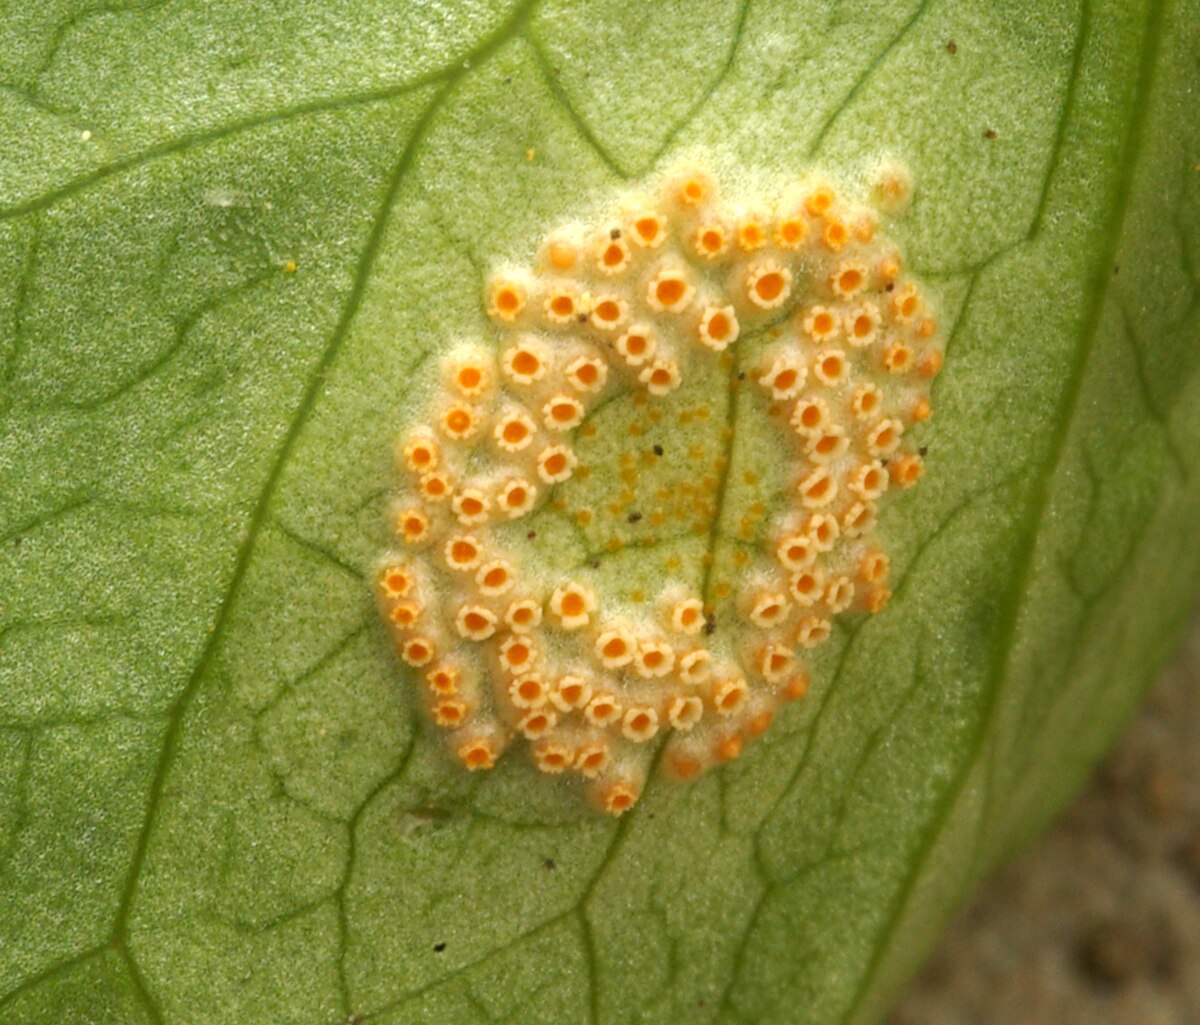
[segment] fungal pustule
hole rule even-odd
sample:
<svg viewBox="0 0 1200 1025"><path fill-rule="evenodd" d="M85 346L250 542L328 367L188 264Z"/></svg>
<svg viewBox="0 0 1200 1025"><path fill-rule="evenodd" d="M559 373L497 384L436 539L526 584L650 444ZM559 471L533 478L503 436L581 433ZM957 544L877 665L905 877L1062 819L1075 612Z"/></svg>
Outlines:
<svg viewBox="0 0 1200 1025"><path fill-rule="evenodd" d="M559 394L551 397L542 407L542 420L546 427L553 431L560 432L572 430L581 423L585 414L583 403L573 396Z"/></svg>
<svg viewBox="0 0 1200 1025"><path fill-rule="evenodd" d="M775 242L781 249L793 251L798 250L806 243L810 234L810 229L808 221L801 210L785 207L779 213L776 220L773 236Z"/></svg>
<svg viewBox="0 0 1200 1025"><path fill-rule="evenodd" d="M798 625L795 641L801 647L807 649L815 648L830 638L832 625L829 619L815 615L810 615L802 618Z"/></svg>
<svg viewBox="0 0 1200 1025"><path fill-rule="evenodd" d="M711 350L720 352L738 339L740 329L733 306L719 306L710 305L705 307L701 315L698 327L698 335L700 343Z"/></svg>
<svg viewBox="0 0 1200 1025"><path fill-rule="evenodd" d="M602 274L610 276L621 274L629 267L632 260L632 252L629 244L622 236L620 229L611 229L601 234L596 247L596 267Z"/></svg>
<svg viewBox="0 0 1200 1025"><path fill-rule="evenodd" d="M550 701L559 711L565 714L575 710L585 708L591 700L593 695L593 686L584 676L569 673L561 676L549 694Z"/></svg>
<svg viewBox="0 0 1200 1025"><path fill-rule="evenodd" d="M677 670L679 678L685 683L691 685L698 685L708 680L712 667L712 655L705 649L699 648L682 654L677 661Z"/></svg>
<svg viewBox="0 0 1200 1025"><path fill-rule="evenodd" d="M792 281L792 273L789 268L773 260L766 260L751 266L746 282L746 296L753 305L763 310L772 310L781 307L787 300L791 293Z"/></svg>
<svg viewBox="0 0 1200 1025"><path fill-rule="evenodd" d="M589 356L579 356L568 365L565 370L565 375L570 386L581 393L593 394L602 390L606 382L608 368L606 363L597 357Z"/></svg>
<svg viewBox="0 0 1200 1025"><path fill-rule="evenodd" d="M621 780L605 784L598 788L596 799L604 811L616 817L623 815L631 809L637 801L639 796L639 789L633 782Z"/></svg>
<svg viewBox="0 0 1200 1025"><path fill-rule="evenodd" d="M437 468L439 456L439 447L433 435L426 430L413 433L405 442L403 449L403 458L408 469L414 473L420 475Z"/></svg>
<svg viewBox="0 0 1200 1025"><path fill-rule="evenodd" d="M839 318L833 310L827 306L817 305L808 309L803 315L801 321L804 333L814 342L821 343L829 341L838 335L840 324Z"/></svg>
<svg viewBox="0 0 1200 1025"><path fill-rule="evenodd" d="M637 743L644 743L653 738L658 731L659 726L658 713L654 708L647 706L634 706L627 708L622 719L622 735L627 739Z"/></svg>
<svg viewBox="0 0 1200 1025"><path fill-rule="evenodd" d="M535 763L542 772L553 774L563 773L571 767L574 762L575 754L570 746L561 742L550 740L543 740L532 744L532 752Z"/></svg>
<svg viewBox="0 0 1200 1025"><path fill-rule="evenodd" d="M542 624L542 608L536 600L529 598L522 598L512 601L507 607L504 614L504 621L512 632L516 634L529 633Z"/></svg>
<svg viewBox="0 0 1200 1025"><path fill-rule="evenodd" d="M545 446L537 457L537 472L539 476L545 483L550 484L560 483L570 478L577 464L577 458L569 447L560 444Z"/></svg>
<svg viewBox="0 0 1200 1025"><path fill-rule="evenodd" d="M471 439L478 432L482 419L480 410L476 406L463 402L454 402L444 409L439 420L439 425L443 433L449 440L462 442Z"/></svg>
<svg viewBox="0 0 1200 1025"><path fill-rule="evenodd" d="M589 625L592 615L596 609L596 603L593 591L581 584L569 582L557 587L550 597L549 608L552 615L563 629L569 631L578 630Z"/></svg>
<svg viewBox="0 0 1200 1025"><path fill-rule="evenodd" d="M675 664L675 651L667 642L660 640L644 640L639 643L633 662L633 667L638 675L647 679L664 677L671 672Z"/></svg>
<svg viewBox="0 0 1200 1025"><path fill-rule="evenodd" d="M596 779L608 765L610 755L608 745L602 740L593 740L580 745L575 754L574 767L585 779Z"/></svg>
<svg viewBox="0 0 1200 1025"><path fill-rule="evenodd" d="M814 563L818 555L818 547L807 533L791 533L782 537L775 546L775 553L778 561L786 570L795 571L806 569Z"/></svg>
<svg viewBox="0 0 1200 1025"><path fill-rule="evenodd" d="M481 544L475 536L467 534L453 535L447 540L443 549L443 557L448 568L457 572L468 572L475 569L482 559L483 555Z"/></svg>
<svg viewBox="0 0 1200 1025"><path fill-rule="evenodd" d="M881 320L878 308L872 303L864 302L849 309L845 314L844 327L846 337L853 348L864 348L870 345L876 340Z"/></svg>
<svg viewBox="0 0 1200 1025"><path fill-rule="evenodd" d="M768 681L775 683L781 682L789 677L795 669L795 656L791 647L776 643L768 643L759 648L755 657L756 666L761 676Z"/></svg>
<svg viewBox="0 0 1200 1025"><path fill-rule="evenodd" d="M595 692L588 701L584 709L585 718L594 726L604 727L619 720L624 710L613 693L608 691Z"/></svg>
<svg viewBox="0 0 1200 1025"><path fill-rule="evenodd" d="M807 379L807 368L802 354L790 346L781 346L768 351L761 362L758 383L773 400L785 400L794 398L801 392Z"/></svg>
<svg viewBox="0 0 1200 1025"><path fill-rule="evenodd" d="M730 246L730 234L728 228L722 223L713 221L700 224L693 235L693 249L700 258L706 260L713 260L725 254Z"/></svg>
<svg viewBox="0 0 1200 1025"><path fill-rule="evenodd" d="M559 721L557 714L553 709L543 708L527 711L518 721L517 728L527 740L537 740L551 733Z"/></svg>
<svg viewBox="0 0 1200 1025"><path fill-rule="evenodd" d="M508 480L501 487L497 495L498 506L502 513L511 520L524 515L531 511L535 504L538 492L537 486L524 478L516 477Z"/></svg>
<svg viewBox="0 0 1200 1025"><path fill-rule="evenodd" d="M700 599L687 597L676 600L670 608L669 623L671 628L681 633L693 636L699 634L704 627L705 621L703 603Z"/></svg>
<svg viewBox="0 0 1200 1025"><path fill-rule="evenodd" d="M525 307L527 299L527 290L522 282L506 277L499 277L490 285L487 309L490 315L504 322L511 323L515 322Z"/></svg>
<svg viewBox="0 0 1200 1025"><path fill-rule="evenodd" d="M433 721L444 730L454 730L467 721L467 715L470 711L470 705L459 697L438 697L433 703Z"/></svg>
<svg viewBox="0 0 1200 1025"><path fill-rule="evenodd" d="M616 350L626 364L632 367L641 367L655 355L657 344L654 336L645 325L638 324L632 326L616 340L615 345Z"/></svg>
<svg viewBox="0 0 1200 1025"><path fill-rule="evenodd" d="M735 715L743 709L749 693L748 683L740 677L732 677L714 680L711 685L710 698L713 709L721 716L726 717Z"/></svg>
<svg viewBox="0 0 1200 1025"><path fill-rule="evenodd" d="M652 277L647 286L646 300L651 309L660 313L664 312L677 313L686 309L697 291L689 279L687 272L681 268L668 265L660 270Z"/></svg>
<svg viewBox="0 0 1200 1025"><path fill-rule="evenodd" d="M456 748L456 754L467 770L472 771L489 770L493 768L496 760L499 755L499 747L495 740L488 737L471 737L463 740Z"/></svg>
<svg viewBox="0 0 1200 1025"><path fill-rule="evenodd" d="M677 363L672 360L654 360L639 373L638 380L644 385L650 394L659 397L665 396L679 387L681 380L681 374Z"/></svg>
<svg viewBox="0 0 1200 1025"><path fill-rule="evenodd" d="M501 365L505 375L512 384L520 386L532 385L545 377L549 363L549 351L541 341L527 335L503 352Z"/></svg>
<svg viewBox="0 0 1200 1025"><path fill-rule="evenodd" d="M546 318L551 325L564 326L572 324L580 313L580 292L573 284L563 283L553 287L544 300L543 307Z"/></svg>
<svg viewBox="0 0 1200 1025"><path fill-rule="evenodd" d="M497 617L490 609L485 606L477 604L464 604L459 608L455 617L455 627L458 635L468 640L477 641L483 641L493 636L497 628Z"/></svg>
<svg viewBox="0 0 1200 1025"><path fill-rule="evenodd" d="M781 591L754 589L750 593L746 615L753 624L761 629L769 629L777 626L786 620L789 608L789 602L786 594Z"/></svg>
<svg viewBox="0 0 1200 1025"><path fill-rule="evenodd" d="M642 210L632 215L629 221L629 236L635 245L649 249L659 248L667 239L667 220L665 216L653 210Z"/></svg>
<svg viewBox="0 0 1200 1025"><path fill-rule="evenodd" d="M475 399L487 394L491 388L494 380L491 357L476 349L470 349L451 355L446 364L446 375L453 390L466 399Z"/></svg>
<svg viewBox="0 0 1200 1025"><path fill-rule="evenodd" d="M449 499L453 492L452 480L445 472L434 470L421 475L419 482L419 490L422 497L433 503L439 503Z"/></svg>
<svg viewBox="0 0 1200 1025"><path fill-rule="evenodd" d="M459 523L468 526L481 524L487 522L491 511L491 502L485 492L477 488L468 488L463 489L454 495L451 503L451 507Z"/></svg>
<svg viewBox="0 0 1200 1025"><path fill-rule="evenodd" d="M531 416L523 407L511 405L504 408L497 419L493 431L494 439L498 447L506 453L516 453L524 450L532 444L537 428Z"/></svg>
<svg viewBox="0 0 1200 1025"><path fill-rule="evenodd" d="M412 506L405 506L396 513L395 520L395 526L396 532L406 544L412 545L419 544L429 539L431 524L429 516L421 508Z"/></svg>
<svg viewBox="0 0 1200 1025"><path fill-rule="evenodd" d="M600 632L595 639L594 644L595 655L603 667L610 670L620 668L631 663L637 650L636 640L629 631L621 627L611 627Z"/></svg>
<svg viewBox="0 0 1200 1025"><path fill-rule="evenodd" d="M542 707L549 700L550 689L540 674L530 671L510 681L508 688L508 692L510 699L515 706L522 709L534 709Z"/></svg>
<svg viewBox="0 0 1200 1025"><path fill-rule="evenodd" d="M743 252L748 253L760 249L767 243L769 234L769 222L767 218L755 213L745 213L737 218L734 232L738 248Z"/></svg>
<svg viewBox="0 0 1200 1025"><path fill-rule="evenodd" d="M590 321L593 326L603 332L612 332L623 326L629 318L629 303L625 298L616 293L605 293L595 297L592 303Z"/></svg>
<svg viewBox="0 0 1200 1025"><path fill-rule="evenodd" d="M636 804L652 763L671 779L687 780L737 757L810 687L810 651L826 642L837 623L882 610L890 598L888 555L876 529L897 492L921 479L926 441L911 438L933 414L929 383L944 367L935 301L905 268L880 211L893 200L877 187L873 204L841 192L817 174L801 174L795 187L723 201L705 169L692 165L668 175L658 187L624 192L594 221L549 225L530 265L497 266L481 284L483 340L449 344L435 364L433 386L393 451L400 482L386 516L400 554L387 554L371 580L388 635L430 721L446 733L448 750L467 772L490 769L511 740L539 769L537 786L585 790L599 810L622 815ZM675 519L683 537L709 537L705 556L665 548ZM563 522L579 529L581 570L564 569ZM648 547L626 563L600 561L644 540ZM739 513L732 524L723 518L725 484ZM891 170L898 192L911 190L904 173ZM732 423L721 408L740 409Z"/></svg>
<svg viewBox="0 0 1200 1025"><path fill-rule="evenodd" d="M505 559L494 559L482 564L477 570L475 576L475 582L480 594L490 597L496 597L508 593L517 582L511 565Z"/></svg>

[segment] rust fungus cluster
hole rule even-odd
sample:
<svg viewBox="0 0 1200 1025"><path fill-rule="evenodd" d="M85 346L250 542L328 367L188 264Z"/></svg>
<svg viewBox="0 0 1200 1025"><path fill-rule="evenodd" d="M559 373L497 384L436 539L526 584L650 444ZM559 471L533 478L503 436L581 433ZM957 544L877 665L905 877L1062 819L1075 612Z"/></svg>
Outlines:
<svg viewBox="0 0 1200 1025"><path fill-rule="evenodd" d="M889 599L889 560L875 532L881 504L920 479L924 464L909 434L930 415L929 384L942 365L942 341L926 297L880 229L881 215L904 201L909 184L899 172L882 176L869 203L853 203L820 180L792 186L771 203L724 204L708 174L691 169L669 176L659 190L624 197L615 213L597 225L562 229L546 237L533 268L498 270L486 284L484 304L500 341L457 346L442 359L442 379L427 410L398 445L404 485L390 512L396 543L377 576L377 595L400 657L419 679L427 712L467 770L490 770L507 746L519 740L543 773L580 775L597 807L618 816L636 803L656 753L669 776L684 780L739 756L747 742L766 731L780 706L807 693L809 652L828 640L837 617L879 612ZM575 575L555 575L505 543L505 531L551 502L554 491L581 469L574 441L599 401L618 391L640 393L640 402L669 404L690 368L714 360L731 375L739 372L727 349L754 345L737 386L756 389L790 460L787 492L764 516L763 547L719 597L668 578L660 593L634 604L608 596L584 566Z"/></svg>

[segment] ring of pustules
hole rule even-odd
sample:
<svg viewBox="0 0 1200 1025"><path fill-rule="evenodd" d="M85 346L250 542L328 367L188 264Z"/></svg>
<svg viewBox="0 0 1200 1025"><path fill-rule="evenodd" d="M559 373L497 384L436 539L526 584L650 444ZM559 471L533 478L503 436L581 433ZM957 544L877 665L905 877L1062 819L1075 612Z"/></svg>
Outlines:
<svg viewBox="0 0 1200 1025"><path fill-rule="evenodd" d="M708 174L688 169L653 192L626 197L612 217L592 229L569 228L547 236L533 270L500 269L486 285L484 303L502 341L457 346L442 359L442 382L424 416L398 444L404 483L390 514L398 544L377 573L377 596L400 657L419 679L426 710L467 770L490 770L508 744L522 739L542 773L582 776L597 807L618 816L636 803L658 746L668 776L685 780L734 757L768 728L777 709L809 689L805 654L828 639L836 616L878 612L888 600L889 561L874 532L881 505L922 477L922 457L909 441L911 428L930 417L929 384L942 365L942 343L924 293L905 272L897 249L880 235L881 213L908 189L902 174L883 179L872 203L853 204L819 181L789 188L772 203L723 204ZM745 574L731 603L736 612L714 629L711 597L672 585L637 614L606 600L586 576L546 580L499 541L499 527L532 514L578 467L572 439L594 405L615 388L644 389L653 401L667 402L689 368L768 328L773 337L747 376L778 412L795 463L790 498L771 519L764 565Z"/></svg>

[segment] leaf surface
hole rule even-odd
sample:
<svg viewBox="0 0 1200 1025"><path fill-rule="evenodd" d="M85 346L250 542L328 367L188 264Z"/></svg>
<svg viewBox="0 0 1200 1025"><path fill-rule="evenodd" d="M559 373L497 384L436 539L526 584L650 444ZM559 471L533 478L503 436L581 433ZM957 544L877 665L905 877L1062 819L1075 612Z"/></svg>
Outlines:
<svg viewBox="0 0 1200 1025"><path fill-rule="evenodd" d="M968 887L1063 805L1111 739L1166 655L1196 592L1200 446L1200 57L1196 3L823 4L767 0L421 5L366 2L214 4L185 0L92 6L47 1L13 7L0 30L0 1022L562 1022L867 1023L879 1015ZM377 622L365 575L382 545L392 446L429 353L483 326L477 283L496 260L525 259L542 233L682 153L701 153L719 171L855 173L883 152L904 158L919 187L900 237L914 268L942 294L950 338L925 479L888 517L898 593L885 613L837 632L813 688L745 758L688 786L653 782L638 809L618 823L592 816L513 758L484 781L463 778L428 734Z"/></svg>

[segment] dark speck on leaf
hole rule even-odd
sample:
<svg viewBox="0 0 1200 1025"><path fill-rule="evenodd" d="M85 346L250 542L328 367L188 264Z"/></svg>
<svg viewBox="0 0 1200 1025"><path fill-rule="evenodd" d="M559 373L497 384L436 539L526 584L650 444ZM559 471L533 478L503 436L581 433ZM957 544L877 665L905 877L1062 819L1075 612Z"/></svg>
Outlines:
<svg viewBox="0 0 1200 1025"><path fill-rule="evenodd" d="M580 313L577 319L579 323L586 323L588 319L588 314Z"/></svg>
<svg viewBox="0 0 1200 1025"><path fill-rule="evenodd" d="M610 232L610 238L614 240L621 238L621 230L618 228L613 228Z"/></svg>
<svg viewBox="0 0 1200 1025"><path fill-rule="evenodd" d="M660 457L664 454L664 450L662 446L658 444L653 446L653 451L655 455Z"/></svg>
<svg viewBox="0 0 1200 1025"><path fill-rule="evenodd" d="M635 511L629 514L627 518L629 523L636 523L642 519L642 513Z"/></svg>
<svg viewBox="0 0 1200 1025"><path fill-rule="evenodd" d="M998 133L993 129L989 128L984 131L983 137L988 140L992 140L996 138Z"/></svg>
<svg viewBox="0 0 1200 1025"><path fill-rule="evenodd" d="M543 867L547 870L554 870L558 867L554 859L547 858L543 862Z"/></svg>
<svg viewBox="0 0 1200 1025"><path fill-rule="evenodd" d="M715 613L709 613L706 619L704 630L707 635L711 635L715 632L717 624Z"/></svg>
<svg viewBox="0 0 1200 1025"><path fill-rule="evenodd" d="M928 446L921 446L918 450L919 455L923 457L927 455L929 448Z"/></svg>
<svg viewBox="0 0 1200 1025"><path fill-rule="evenodd" d="M889 282L886 286L886 291L890 292L894 290L894 282Z"/></svg>
<svg viewBox="0 0 1200 1025"><path fill-rule="evenodd" d="M591 568L596 569L600 568L600 560L593 560L591 563Z"/></svg>
<svg viewBox="0 0 1200 1025"><path fill-rule="evenodd" d="M446 942L441 942L433 945L433 950L438 953L443 952L446 948Z"/></svg>
<svg viewBox="0 0 1200 1025"><path fill-rule="evenodd" d="M536 531L530 530L527 534L527 539L532 540L536 538Z"/></svg>
<svg viewBox="0 0 1200 1025"><path fill-rule="evenodd" d="M737 378L740 381L744 381L746 376L744 371L738 373Z"/></svg>
<svg viewBox="0 0 1200 1025"><path fill-rule="evenodd" d="M957 44L954 40L949 40L946 45L946 51L952 55L956 54L958 49Z"/></svg>

